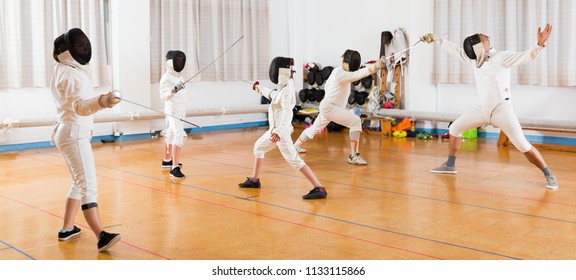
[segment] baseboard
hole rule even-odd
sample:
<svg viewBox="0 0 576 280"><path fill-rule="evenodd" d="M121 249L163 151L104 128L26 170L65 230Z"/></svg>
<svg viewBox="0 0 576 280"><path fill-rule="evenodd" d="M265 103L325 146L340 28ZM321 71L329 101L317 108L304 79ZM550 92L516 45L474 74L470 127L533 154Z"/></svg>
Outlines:
<svg viewBox="0 0 576 280"><path fill-rule="evenodd" d="M233 124L209 126L199 128L185 129L186 133L194 133L210 131L224 130L254 127L265 126L269 125L267 121L260 121L256 122L252 122ZM48 141L41 142L37 142L14 144L0 145L0 152L16 151L34 149L53 147L53 145ZM118 136L110 135L96 136L92 138L91 142L112 141L110 140L121 141L126 141L135 140L148 139L155 133L143 133L139 134L135 134Z"/></svg>

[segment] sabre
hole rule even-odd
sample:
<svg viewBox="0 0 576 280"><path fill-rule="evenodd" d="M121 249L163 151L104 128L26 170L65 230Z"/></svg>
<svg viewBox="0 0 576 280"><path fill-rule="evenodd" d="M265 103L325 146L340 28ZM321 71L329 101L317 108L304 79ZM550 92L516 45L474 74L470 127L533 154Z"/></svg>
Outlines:
<svg viewBox="0 0 576 280"><path fill-rule="evenodd" d="M163 112L138 103L125 99L120 96L121 97L116 97L116 98L129 103L145 108L162 114L176 119L191 125L196 127L199 128L200 128L200 126L185 120Z"/></svg>
<svg viewBox="0 0 576 280"><path fill-rule="evenodd" d="M399 55L405 52L406 52L421 42L423 41L421 40L420 40L411 46L405 49L398 52L394 53L391 55L385 58L385 60L387 60L391 58Z"/></svg>
<svg viewBox="0 0 576 280"><path fill-rule="evenodd" d="M385 58L385 60L387 60L393 57L408 51L409 50L424 40L422 39L415 43L411 46L405 49L391 55ZM448 33L444 33L439 36L444 36Z"/></svg>
<svg viewBox="0 0 576 280"><path fill-rule="evenodd" d="M244 35L243 35L230 46L219 56L204 68L200 71L195 74L183 83L184 84L188 83L188 82L201 73L208 68L217 61L223 56L233 47L241 40L244 38Z"/></svg>

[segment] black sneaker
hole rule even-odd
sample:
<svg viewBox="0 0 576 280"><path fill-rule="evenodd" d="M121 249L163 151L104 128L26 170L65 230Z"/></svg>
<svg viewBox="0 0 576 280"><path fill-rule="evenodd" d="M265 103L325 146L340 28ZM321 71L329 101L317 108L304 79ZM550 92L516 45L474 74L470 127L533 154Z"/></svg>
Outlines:
<svg viewBox="0 0 576 280"><path fill-rule="evenodd" d="M250 177L247 177L247 180L244 182L239 184L239 187L244 188L260 188L261 186L260 180L258 178L257 182L254 182L250 180Z"/></svg>
<svg viewBox="0 0 576 280"><path fill-rule="evenodd" d="M327 197L327 193L325 189L326 188L319 186L321 187L315 187L307 194L302 197L304 199L322 199Z"/></svg>
<svg viewBox="0 0 576 280"><path fill-rule="evenodd" d="M166 161L162 160L162 164L161 167L164 168L171 168L172 166L172 160Z"/></svg>
<svg viewBox="0 0 576 280"><path fill-rule="evenodd" d="M105 251L114 245L121 240L121 238L120 234L112 233L110 233L103 231L100 234L97 244L98 250L99 252Z"/></svg>
<svg viewBox="0 0 576 280"><path fill-rule="evenodd" d="M180 167L177 167L173 168L170 172L170 176L176 178L186 178L186 176L181 172Z"/></svg>
<svg viewBox="0 0 576 280"><path fill-rule="evenodd" d="M162 160L162 164L161 167L164 168L171 168L172 166L173 161L172 160L166 161ZM178 166L181 167L182 167L182 163L179 163Z"/></svg>
<svg viewBox="0 0 576 280"><path fill-rule="evenodd" d="M67 241L74 237L75 236L79 235L81 233L81 229L77 227L74 225L73 229L68 231L66 231L60 230L58 233L58 239L61 241Z"/></svg>

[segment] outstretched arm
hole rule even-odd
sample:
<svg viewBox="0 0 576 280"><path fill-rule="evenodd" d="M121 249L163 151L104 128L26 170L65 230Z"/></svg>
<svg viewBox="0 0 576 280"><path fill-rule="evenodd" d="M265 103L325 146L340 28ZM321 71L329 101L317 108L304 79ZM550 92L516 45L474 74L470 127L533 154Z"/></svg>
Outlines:
<svg viewBox="0 0 576 280"><path fill-rule="evenodd" d="M500 58L504 67L511 67L535 60L545 46L545 44L551 34L552 28L550 24L547 24L543 31L540 26L537 32L537 44L525 51L521 52L503 52Z"/></svg>
<svg viewBox="0 0 576 280"><path fill-rule="evenodd" d="M275 95L274 92L276 91L269 88L261 86L260 85L259 81L255 81L253 84L252 89L259 94L269 99L273 99Z"/></svg>
<svg viewBox="0 0 576 280"><path fill-rule="evenodd" d="M468 64L475 64L474 60L472 60L465 54L464 49L452 42L441 38L431 33L429 33L424 35L420 39L424 42L429 44L434 43L438 44L448 53L459 59L461 61Z"/></svg>

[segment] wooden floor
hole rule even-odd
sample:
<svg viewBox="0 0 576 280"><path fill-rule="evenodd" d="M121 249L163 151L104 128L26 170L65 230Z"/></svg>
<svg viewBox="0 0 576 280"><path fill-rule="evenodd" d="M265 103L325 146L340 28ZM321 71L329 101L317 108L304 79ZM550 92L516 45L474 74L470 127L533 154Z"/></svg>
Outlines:
<svg viewBox="0 0 576 280"><path fill-rule="evenodd" d="M0 153L0 259L39 259L43 260L90 259L144 260L151 259L210 260L318 260L492 259L576 259L576 173L573 166L576 153L540 151L559 179L560 187L557 191L546 190L543 174L525 160L524 156L513 148L497 148L494 140L477 139L465 141L458 159L459 175L436 175L428 171L444 162L447 154L447 141L383 138L376 135L362 135L360 151L368 162L368 166L351 166L346 161L348 152L347 133L331 133L307 143L303 157L330 193L326 200L305 201L300 198L312 188L307 180L284 161L277 149L270 152L265 161L261 189L241 189L236 185L250 175L253 161L252 144L267 128L263 127L191 134L185 142L182 161L187 180L170 179L168 171L160 168L164 139L127 141L110 144L93 143L99 183L99 204L103 222L108 231L122 233L122 241L105 253L97 253L96 240L79 212L77 224L83 231L79 238L66 242L57 241L57 232L62 224L65 198L71 182L63 158L55 148Z"/></svg>

